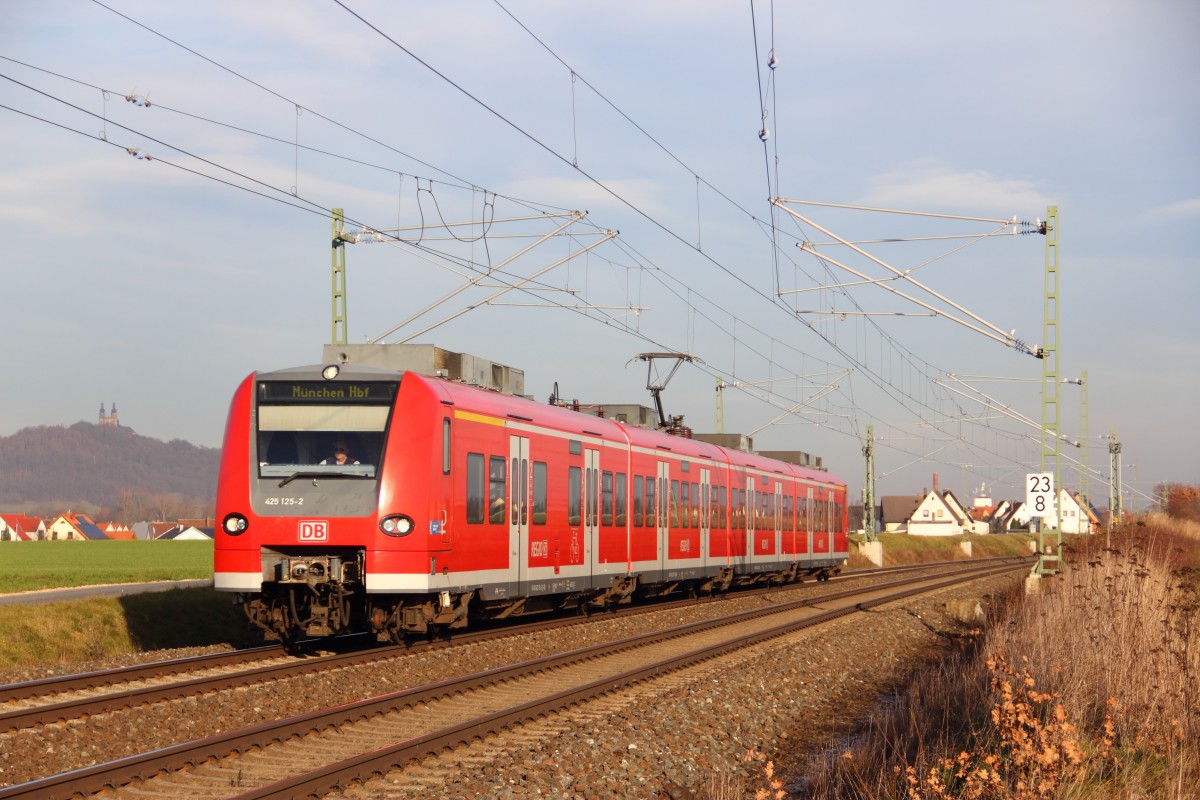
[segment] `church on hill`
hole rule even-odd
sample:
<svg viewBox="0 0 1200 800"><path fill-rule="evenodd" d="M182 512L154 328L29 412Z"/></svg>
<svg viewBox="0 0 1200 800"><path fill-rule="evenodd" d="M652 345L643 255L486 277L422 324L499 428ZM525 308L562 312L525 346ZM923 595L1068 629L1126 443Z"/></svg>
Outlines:
<svg viewBox="0 0 1200 800"><path fill-rule="evenodd" d="M100 407L98 425L104 426L120 427L118 417L118 413L115 401L112 405L112 409L110 413L106 412L104 403L102 402Z"/></svg>

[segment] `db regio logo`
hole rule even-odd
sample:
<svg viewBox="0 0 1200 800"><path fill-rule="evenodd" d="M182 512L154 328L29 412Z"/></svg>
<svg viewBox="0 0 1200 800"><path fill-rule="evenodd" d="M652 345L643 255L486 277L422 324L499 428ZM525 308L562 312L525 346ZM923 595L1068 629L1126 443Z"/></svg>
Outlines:
<svg viewBox="0 0 1200 800"><path fill-rule="evenodd" d="M328 540L328 522L323 520L300 520L298 523L298 540L301 542L324 542Z"/></svg>

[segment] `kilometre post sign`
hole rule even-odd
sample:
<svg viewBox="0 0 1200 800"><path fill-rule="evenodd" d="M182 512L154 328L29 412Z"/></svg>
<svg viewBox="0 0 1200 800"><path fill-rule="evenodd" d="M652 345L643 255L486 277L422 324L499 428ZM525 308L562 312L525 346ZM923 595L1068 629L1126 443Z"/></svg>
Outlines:
<svg viewBox="0 0 1200 800"><path fill-rule="evenodd" d="M1033 517L1055 516L1054 497L1054 482L1053 473L1029 473L1026 477L1026 505Z"/></svg>

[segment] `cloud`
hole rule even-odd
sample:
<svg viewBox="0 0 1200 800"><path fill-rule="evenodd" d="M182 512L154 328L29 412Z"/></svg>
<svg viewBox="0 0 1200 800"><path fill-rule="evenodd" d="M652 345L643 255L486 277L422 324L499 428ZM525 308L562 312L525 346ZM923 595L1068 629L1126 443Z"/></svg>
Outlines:
<svg viewBox="0 0 1200 800"><path fill-rule="evenodd" d="M926 159L874 177L860 202L866 205L948 213L994 214L1001 218L1032 215L1043 210L1050 201L1028 181L998 177L984 170L957 171L933 159Z"/></svg>

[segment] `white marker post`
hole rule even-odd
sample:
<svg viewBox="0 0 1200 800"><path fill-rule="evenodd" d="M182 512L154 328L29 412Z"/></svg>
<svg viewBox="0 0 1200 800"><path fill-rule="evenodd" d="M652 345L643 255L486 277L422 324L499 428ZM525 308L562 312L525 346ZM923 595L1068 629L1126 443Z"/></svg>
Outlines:
<svg viewBox="0 0 1200 800"><path fill-rule="evenodd" d="M1053 473L1029 473L1026 477L1026 505L1032 517L1041 517L1056 516L1054 492L1054 478Z"/></svg>
<svg viewBox="0 0 1200 800"><path fill-rule="evenodd" d="M1039 576L1056 572L1060 557L1060 553L1046 553L1044 536L1045 526L1042 521L1048 517L1054 521L1050 523L1057 532L1059 525L1053 473L1045 472L1041 473L1029 473L1026 477L1026 505L1031 517L1039 518L1038 531L1038 561L1033 570L1033 575ZM1056 568L1048 567L1047 562L1051 562Z"/></svg>

